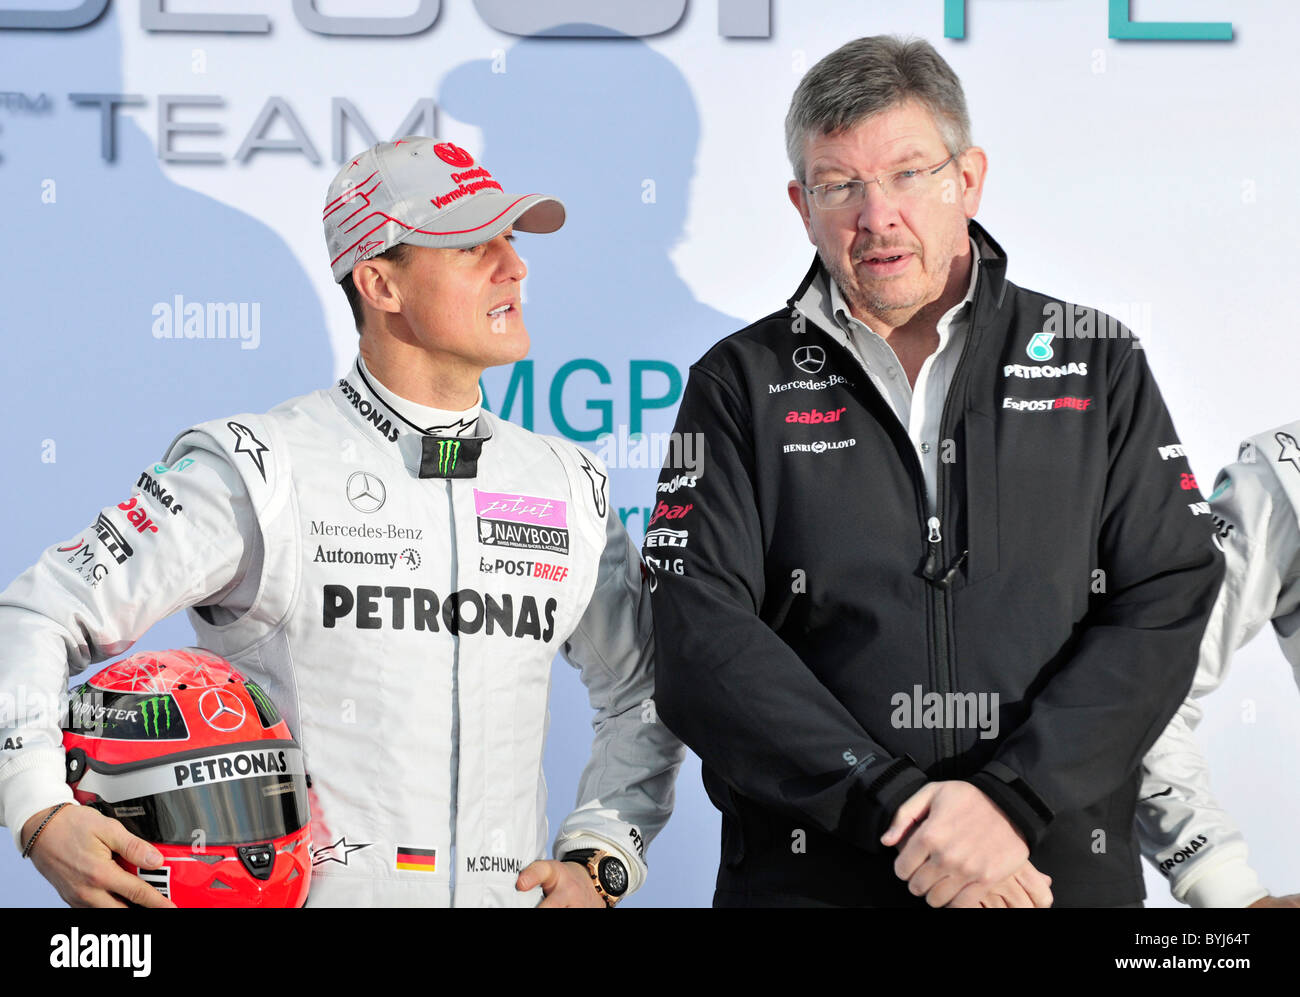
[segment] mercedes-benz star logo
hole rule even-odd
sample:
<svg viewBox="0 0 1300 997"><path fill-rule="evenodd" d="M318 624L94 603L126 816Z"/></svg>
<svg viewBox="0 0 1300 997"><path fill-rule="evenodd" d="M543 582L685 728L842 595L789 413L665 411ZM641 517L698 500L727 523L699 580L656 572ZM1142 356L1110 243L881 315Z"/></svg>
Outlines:
<svg viewBox="0 0 1300 997"><path fill-rule="evenodd" d="M800 347L794 351L793 360L796 367L809 374L817 374L825 364L825 353L821 347L814 345Z"/></svg>
<svg viewBox="0 0 1300 997"><path fill-rule="evenodd" d="M229 732L236 730L244 724L246 713L243 703L230 691L214 688L205 692L199 702L199 710L202 717L209 726L218 731Z"/></svg>
<svg viewBox="0 0 1300 997"><path fill-rule="evenodd" d="M357 471L349 476L346 486L346 493L349 503L358 511L364 513L372 513L378 510L384 505L386 498L386 488L381 479L367 472Z"/></svg>

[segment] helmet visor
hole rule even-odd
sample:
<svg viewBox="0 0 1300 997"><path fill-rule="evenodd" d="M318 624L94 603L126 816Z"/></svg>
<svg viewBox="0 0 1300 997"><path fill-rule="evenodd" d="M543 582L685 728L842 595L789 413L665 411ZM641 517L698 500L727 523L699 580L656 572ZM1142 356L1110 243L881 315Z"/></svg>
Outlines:
<svg viewBox="0 0 1300 997"><path fill-rule="evenodd" d="M90 767L76 787L99 797L98 809L120 821L132 833L152 843L173 845L234 846L278 839L298 831L311 820L301 750L289 742L260 742L191 758L173 758L143 767Z"/></svg>

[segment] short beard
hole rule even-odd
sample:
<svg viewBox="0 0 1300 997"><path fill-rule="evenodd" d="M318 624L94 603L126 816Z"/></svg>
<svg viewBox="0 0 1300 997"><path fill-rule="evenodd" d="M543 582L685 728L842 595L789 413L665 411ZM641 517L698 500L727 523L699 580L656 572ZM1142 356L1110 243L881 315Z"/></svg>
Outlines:
<svg viewBox="0 0 1300 997"><path fill-rule="evenodd" d="M864 294L858 285L855 274L844 271L837 261L828 260L825 254L821 254L822 263L834 280L854 313L883 316L892 311L913 309L920 303L920 299L901 302L891 301L874 295Z"/></svg>

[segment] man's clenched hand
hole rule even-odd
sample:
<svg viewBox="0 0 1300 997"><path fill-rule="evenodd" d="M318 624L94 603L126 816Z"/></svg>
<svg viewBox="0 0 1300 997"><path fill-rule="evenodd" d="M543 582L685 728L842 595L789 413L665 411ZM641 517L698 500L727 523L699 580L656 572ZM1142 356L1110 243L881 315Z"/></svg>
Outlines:
<svg viewBox="0 0 1300 997"><path fill-rule="evenodd" d="M1028 859L1028 845L998 807L978 788L961 780L928 783L901 805L881 841L887 848L907 839L893 867L915 896L924 896L931 906L974 906L996 885L1014 874Z"/></svg>

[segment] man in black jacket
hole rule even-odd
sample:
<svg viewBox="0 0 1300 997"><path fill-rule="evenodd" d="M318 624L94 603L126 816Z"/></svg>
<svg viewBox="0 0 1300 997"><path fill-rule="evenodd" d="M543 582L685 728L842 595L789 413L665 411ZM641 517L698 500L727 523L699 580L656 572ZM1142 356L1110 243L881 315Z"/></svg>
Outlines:
<svg viewBox="0 0 1300 997"><path fill-rule="evenodd" d="M1133 819L1142 758L1187 692L1223 564L1210 539L1210 518L1138 343L1112 318L1009 283L1004 251L975 221L987 159L971 142L961 83L928 43L883 37L855 40L819 62L797 87L785 128L795 177L788 189L818 256L787 307L716 344L692 369L675 428L703 444L702 474L664 468L644 553L656 575L657 705L664 722L702 757L707 789L724 817L716 905L909 905L1139 905L1144 896Z"/></svg>

